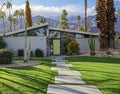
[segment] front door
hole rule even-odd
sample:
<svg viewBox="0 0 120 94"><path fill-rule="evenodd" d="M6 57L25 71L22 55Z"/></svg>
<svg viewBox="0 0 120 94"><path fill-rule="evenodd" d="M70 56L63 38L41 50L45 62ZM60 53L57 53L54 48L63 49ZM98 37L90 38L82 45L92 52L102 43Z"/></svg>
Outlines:
<svg viewBox="0 0 120 94"><path fill-rule="evenodd" d="M60 40L58 39L54 39L53 42L53 55L60 55Z"/></svg>

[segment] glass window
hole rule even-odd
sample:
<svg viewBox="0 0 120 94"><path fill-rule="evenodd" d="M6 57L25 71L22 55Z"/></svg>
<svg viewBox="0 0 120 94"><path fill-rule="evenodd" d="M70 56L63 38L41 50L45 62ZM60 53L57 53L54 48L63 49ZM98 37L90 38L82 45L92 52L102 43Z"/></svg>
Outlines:
<svg viewBox="0 0 120 94"><path fill-rule="evenodd" d="M50 31L50 38L60 38L60 32L56 31Z"/></svg>
<svg viewBox="0 0 120 94"><path fill-rule="evenodd" d="M46 29L44 28L39 28L38 30L37 28L36 35L39 36L45 36L46 34Z"/></svg>
<svg viewBox="0 0 120 94"><path fill-rule="evenodd" d="M84 36L79 34L75 34L75 38L79 39L80 38L84 38Z"/></svg>

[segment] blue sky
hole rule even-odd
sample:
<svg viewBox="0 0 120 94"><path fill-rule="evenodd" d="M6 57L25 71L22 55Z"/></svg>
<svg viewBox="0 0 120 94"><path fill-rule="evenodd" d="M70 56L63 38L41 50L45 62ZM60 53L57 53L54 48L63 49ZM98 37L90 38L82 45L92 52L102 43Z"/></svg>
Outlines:
<svg viewBox="0 0 120 94"><path fill-rule="evenodd" d="M84 0L29 0L31 9L32 10L32 14L33 16L37 15L46 16L46 17L51 16L60 16L60 15L62 11L62 9L66 9L69 15L79 15L84 16ZM19 9L20 8L24 9L25 8L25 4L26 0L12 0L13 7L13 11L15 11L15 9ZM95 12L96 0L88 0L88 15L95 15L96 11ZM120 0L115 0L115 7L116 7L120 6Z"/></svg>
<svg viewBox="0 0 120 94"><path fill-rule="evenodd" d="M84 0L29 0L30 3L35 5L39 5L50 6L56 6L60 7L65 5L72 4L74 5L77 4L83 5L84 4ZM12 0L12 3L17 5L24 4L26 0ZM95 5L96 4L96 0L88 0L88 5L89 7Z"/></svg>

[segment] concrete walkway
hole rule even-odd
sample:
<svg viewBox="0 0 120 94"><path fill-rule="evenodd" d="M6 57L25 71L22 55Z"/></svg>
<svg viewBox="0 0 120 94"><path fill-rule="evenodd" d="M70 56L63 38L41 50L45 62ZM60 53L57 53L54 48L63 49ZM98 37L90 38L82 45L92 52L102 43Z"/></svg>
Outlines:
<svg viewBox="0 0 120 94"><path fill-rule="evenodd" d="M69 61L66 60L63 60L63 58L59 56L60 57L55 57L52 59L56 61L57 62L52 62L52 63L57 65L55 67L51 67L52 70L57 70L59 75L60 76L55 76L55 83L58 85L52 85L50 84L48 85L47 94L102 94L96 86L89 85L85 85L86 83L82 80L81 76L82 76L80 72L78 71L72 70L71 71L69 67L73 65L69 64L67 64L65 63Z"/></svg>

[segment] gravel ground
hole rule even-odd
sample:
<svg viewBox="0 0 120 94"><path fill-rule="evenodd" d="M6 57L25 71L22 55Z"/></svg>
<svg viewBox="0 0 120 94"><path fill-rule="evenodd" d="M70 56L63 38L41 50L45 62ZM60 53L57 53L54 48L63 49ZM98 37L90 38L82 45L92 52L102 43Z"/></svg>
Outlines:
<svg viewBox="0 0 120 94"><path fill-rule="evenodd" d="M19 67L28 66L32 66L41 64L41 62L39 61L29 61L28 63L24 63L24 61L13 61L13 63L11 64L4 64L0 65L0 69L2 67Z"/></svg>

